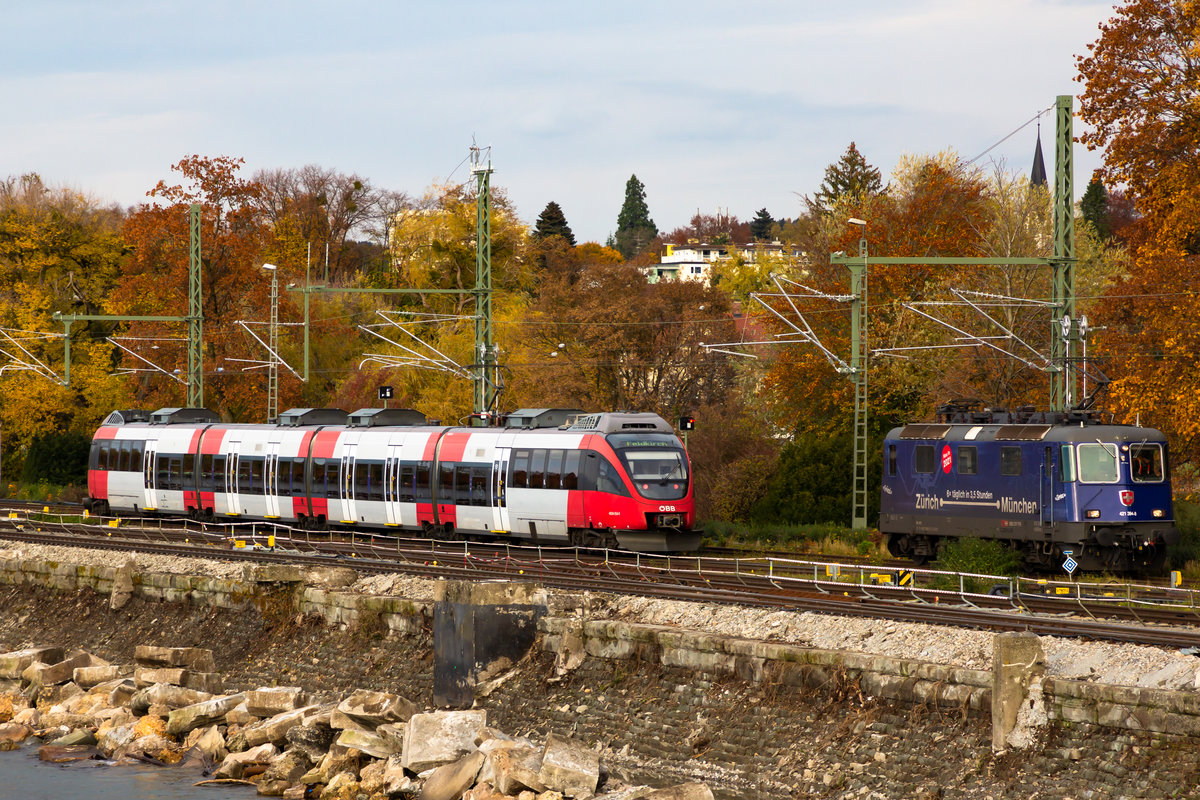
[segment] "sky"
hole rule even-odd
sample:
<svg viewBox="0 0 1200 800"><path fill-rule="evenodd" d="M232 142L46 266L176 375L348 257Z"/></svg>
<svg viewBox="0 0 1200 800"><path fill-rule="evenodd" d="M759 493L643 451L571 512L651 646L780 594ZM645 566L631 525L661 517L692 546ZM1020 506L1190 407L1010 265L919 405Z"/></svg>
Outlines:
<svg viewBox="0 0 1200 800"><path fill-rule="evenodd" d="M0 179L36 171L47 183L79 189L103 203L138 204L158 181L177 182L169 167L187 155L243 157L245 173L313 164L366 178L375 186L419 196L434 183L471 180L467 156L472 143L491 148L492 186L503 189L523 220L532 225L548 201L558 201L578 241L604 241L614 229L630 174L643 181L651 217L663 232L682 226L696 213L726 212L748 221L762 207L776 217L794 217L851 141L887 177L902 156L953 149L966 160L977 157L1066 94L1079 94L1074 61L1113 13L1113 4L1083 0L819 0L494 2L457 0L369 2L112 0L81 2L8 0L0 59L0 88L10 108L0 119ZM1032 123L978 161L1028 175L1037 133ZM1080 196L1102 156L1075 145L1075 194ZM1040 117L1047 170L1053 175L1054 115Z"/></svg>

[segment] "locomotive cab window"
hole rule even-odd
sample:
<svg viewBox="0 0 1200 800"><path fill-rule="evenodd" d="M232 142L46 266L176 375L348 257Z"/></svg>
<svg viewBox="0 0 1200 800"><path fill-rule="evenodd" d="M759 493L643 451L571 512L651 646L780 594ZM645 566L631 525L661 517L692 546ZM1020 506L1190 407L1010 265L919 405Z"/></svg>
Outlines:
<svg viewBox="0 0 1200 800"><path fill-rule="evenodd" d="M932 474L935 470L935 453L933 445L916 445L913 452L914 466L914 472L922 474Z"/></svg>
<svg viewBox="0 0 1200 800"><path fill-rule="evenodd" d="M1002 446L1000 450L1000 467L1001 475L1008 476L1018 476L1022 474L1022 455L1021 448L1016 446Z"/></svg>
<svg viewBox="0 0 1200 800"><path fill-rule="evenodd" d="M1129 451L1131 476L1134 482L1146 482L1155 483L1163 481L1164 477L1162 446L1158 444L1141 443L1130 445Z"/></svg>
<svg viewBox="0 0 1200 800"><path fill-rule="evenodd" d="M1059 477L1062 482L1067 483L1074 482L1076 478L1074 451L1071 445L1062 445L1060 453ZM1047 461L1049 461L1049 450L1047 450Z"/></svg>
<svg viewBox="0 0 1200 800"><path fill-rule="evenodd" d="M1080 482L1089 483L1115 483L1118 479L1118 455L1116 445L1110 444L1078 444L1078 474Z"/></svg>
<svg viewBox="0 0 1200 800"><path fill-rule="evenodd" d="M962 474L973 475L978 473L978 462L977 447L973 446L961 446L957 448L957 473Z"/></svg>
<svg viewBox="0 0 1200 800"><path fill-rule="evenodd" d="M897 447L893 444L888 444L887 451L888 475L893 476L897 475Z"/></svg>

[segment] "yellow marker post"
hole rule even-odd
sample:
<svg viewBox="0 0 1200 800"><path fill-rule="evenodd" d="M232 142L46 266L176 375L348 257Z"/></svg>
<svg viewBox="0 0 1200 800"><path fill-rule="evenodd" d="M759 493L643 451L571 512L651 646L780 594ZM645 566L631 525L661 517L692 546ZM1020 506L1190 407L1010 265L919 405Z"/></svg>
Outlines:
<svg viewBox="0 0 1200 800"><path fill-rule="evenodd" d="M267 544L269 548L275 548L275 536L270 534L267 538Z"/></svg>
<svg viewBox="0 0 1200 800"><path fill-rule="evenodd" d="M1172 571L1170 574L1170 585L1176 588L1180 587L1182 583L1182 575L1181 571Z"/></svg>

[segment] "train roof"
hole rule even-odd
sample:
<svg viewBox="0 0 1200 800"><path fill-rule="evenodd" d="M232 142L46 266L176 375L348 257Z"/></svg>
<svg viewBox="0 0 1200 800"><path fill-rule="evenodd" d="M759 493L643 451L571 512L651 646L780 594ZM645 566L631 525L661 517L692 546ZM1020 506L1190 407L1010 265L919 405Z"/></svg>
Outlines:
<svg viewBox="0 0 1200 800"><path fill-rule="evenodd" d="M1087 441L1118 442L1165 441L1165 436L1156 429L1138 426L1106 424L1071 424L1001 423L983 424L959 423L917 423L894 428L887 435L888 440L901 439L935 441L1033 441L1076 442Z"/></svg>

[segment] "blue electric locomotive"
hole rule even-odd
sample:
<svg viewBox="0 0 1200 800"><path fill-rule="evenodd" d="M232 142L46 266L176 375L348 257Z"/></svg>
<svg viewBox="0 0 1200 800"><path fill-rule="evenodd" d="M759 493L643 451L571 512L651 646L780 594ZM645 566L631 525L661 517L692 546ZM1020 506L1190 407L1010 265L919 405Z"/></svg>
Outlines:
<svg viewBox="0 0 1200 800"><path fill-rule="evenodd" d="M948 405L940 410L941 421L935 424L910 424L890 431L884 443L880 528L893 555L923 563L935 557L940 544L949 538L974 537L1001 540L1020 551L1028 567L1057 570L1069 551L1082 569L1157 572L1165 568L1166 548L1180 539L1174 523L1167 443L1160 431L1144 427L1101 423L1095 412L993 412Z"/></svg>

